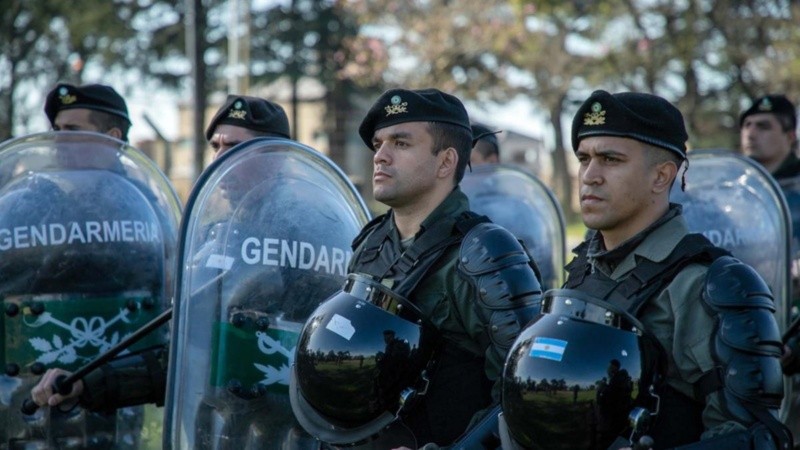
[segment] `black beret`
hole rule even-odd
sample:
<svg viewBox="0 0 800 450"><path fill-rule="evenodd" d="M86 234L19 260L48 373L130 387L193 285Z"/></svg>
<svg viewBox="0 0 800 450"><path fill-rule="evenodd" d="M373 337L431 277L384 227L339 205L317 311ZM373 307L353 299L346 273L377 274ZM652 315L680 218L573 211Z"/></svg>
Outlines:
<svg viewBox="0 0 800 450"><path fill-rule="evenodd" d="M479 141L483 140L492 145L497 149L499 149L499 143L496 135L502 131L499 130L495 131L483 125L479 124L473 124L471 127L473 138L473 148Z"/></svg>
<svg viewBox="0 0 800 450"><path fill-rule="evenodd" d="M98 84L91 84L80 86L61 83L47 94L45 103L44 110L51 124L54 125L55 118L59 111L69 109L91 109L115 115L124 119L130 124L127 107L125 101L112 87Z"/></svg>
<svg viewBox="0 0 800 450"><path fill-rule="evenodd" d="M686 158L686 142L688 138L682 115L678 109L665 99L655 95L629 92L613 94L598 89L580 106L573 120L571 133L573 150L577 151L581 138L595 136L613 136L631 138L652 145L666 149Z"/></svg>
<svg viewBox="0 0 800 450"><path fill-rule="evenodd" d="M382 94L368 112L359 127L359 134L367 146L372 149L372 140L375 130L402 123L411 122L441 122L453 124L471 130L468 114L462 102L454 96L435 89L412 90L400 89L391 89Z"/></svg>
<svg viewBox="0 0 800 450"><path fill-rule="evenodd" d="M754 101L750 108L742 113L739 120L739 126L741 127L745 118L751 115L761 113L772 113L778 115L782 115L790 118L793 130L797 127L797 117L795 108L785 95L766 95Z"/></svg>
<svg viewBox="0 0 800 450"><path fill-rule="evenodd" d="M288 118L283 108L279 105L262 98L229 94L225 102L212 119L206 130L206 138L210 141L216 127L221 124L229 124L258 132L276 135L290 139L290 132Z"/></svg>

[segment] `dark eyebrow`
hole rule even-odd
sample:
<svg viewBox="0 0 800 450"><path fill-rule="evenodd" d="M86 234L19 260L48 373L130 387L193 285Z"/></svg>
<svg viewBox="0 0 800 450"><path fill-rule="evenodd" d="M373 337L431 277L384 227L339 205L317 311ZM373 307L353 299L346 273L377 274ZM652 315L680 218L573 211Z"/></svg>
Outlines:
<svg viewBox="0 0 800 450"><path fill-rule="evenodd" d="M384 140L408 139L412 137L412 134L408 132L402 131L398 131L400 132L395 132L390 134L383 139ZM378 137L373 137L373 142L379 141Z"/></svg>
<svg viewBox="0 0 800 450"><path fill-rule="evenodd" d="M628 156L624 153L617 151L613 149L607 149L603 150L600 150L596 152L597 155L606 157L610 156L617 157L624 157Z"/></svg>

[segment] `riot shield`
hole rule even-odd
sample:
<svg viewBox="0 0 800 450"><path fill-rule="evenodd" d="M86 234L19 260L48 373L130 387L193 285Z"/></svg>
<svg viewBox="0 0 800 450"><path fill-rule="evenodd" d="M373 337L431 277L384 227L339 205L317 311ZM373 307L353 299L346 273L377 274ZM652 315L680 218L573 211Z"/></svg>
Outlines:
<svg viewBox="0 0 800 450"><path fill-rule="evenodd" d="M564 280L563 268L565 263L566 242L565 237L565 220L559 204L553 193L539 180L533 175L514 166L501 164L475 166L471 172L467 171L461 183L461 188L468 197L471 209L480 214L487 215L491 220L507 229L524 243L541 272L543 290L560 287Z"/></svg>
<svg viewBox="0 0 800 450"><path fill-rule="evenodd" d="M800 176L791 178L783 179L778 181L786 200L790 215L792 224L791 251L791 290L792 294L791 317L796 317L800 312Z"/></svg>
<svg viewBox="0 0 800 450"><path fill-rule="evenodd" d="M314 441L297 426L289 403L288 388L290 371L300 329L319 303L343 287L351 254L350 243L370 217L367 208L352 184L332 162L319 152L293 141L273 138L260 138L240 145L217 160L201 175L188 201L180 239L181 268L179 274L167 396L164 446L185 449L282 449L309 448Z"/></svg>
<svg viewBox="0 0 800 450"><path fill-rule="evenodd" d="M6 141L0 148L0 297L3 303L2 354L5 369L0 386L0 448L141 448L143 431L152 434L159 430L143 429L144 408L126 408L106 414L91 413L78 408L64 412L56 408L44 408L27 417L19 409L42 373L49 368L76 370L167 309L173 289L180 204L172 186L151 160L134 148L106 135L82 132L48 132ZM129 350L134 351L166 343L167 331L155 333Z"/></svg>
<svg viewBox="0 0 800 450"><path fill-rule="evenodd" d="M787 203L778 184L762 166L747 158L726 150L695 150L689 153L689 168L686 172L686 192L680 190L680 182L676 182L671 194L672 201L683 204L683 212L691 231L703 233L712 243L728 250L737 258L753 267L769 285L775 298L776 311L775 315L781 331L785 331L791 319L790 244L792 230ZM793 383L787 382L781 417L797 436L798 420L786 421L789 413L789 407L794 391Z"/></svg>

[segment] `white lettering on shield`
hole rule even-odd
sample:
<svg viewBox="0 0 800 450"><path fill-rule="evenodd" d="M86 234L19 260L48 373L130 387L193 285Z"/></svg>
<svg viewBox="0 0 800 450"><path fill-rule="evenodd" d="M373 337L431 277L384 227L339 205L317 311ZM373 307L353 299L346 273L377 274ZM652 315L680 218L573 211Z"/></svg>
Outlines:
<svg viewBox="0 0 800 450"><path fill-rule="evenodd" d="M75 222L17 226L12 228L0 228L0 251L59 245L71 245L122 242L130 243L137 242L161 242L160 229L157 223L132 220L105 220L97 221Z"/></svg>
<svg viewBox="0 0 800 450"><path fill-rule="evenodd" d="M241 258L248 265L262 265L295 268L332 274L346 275L347 266L352 256L352 252L341 248L323 245L317 246L307 242L272 238L263 238L249 237L244 240L241 247Z"/></svg>

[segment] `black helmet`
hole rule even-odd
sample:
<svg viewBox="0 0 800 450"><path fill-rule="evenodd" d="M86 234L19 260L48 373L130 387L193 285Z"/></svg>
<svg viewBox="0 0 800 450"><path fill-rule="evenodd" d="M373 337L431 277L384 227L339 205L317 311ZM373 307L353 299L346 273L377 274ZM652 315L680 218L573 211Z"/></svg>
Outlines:
<svg viewBox="0 0 800 450"><path fill-rule="evenodd" d="M653 377L654 365L644 342L641 324L630 315L606 302L592 298L581 292L570 290L551 290L544 294L541 314L526 327L514 343L507 357L502 380L502 413L513 443L509 446L538 449L605 449L628 428L628 417L640 389L647 393Z"/></svg>
<svg viewBox="0 0 800 450"><path fill-rule="evenodd" d="M300 334L292 372L290 395L293 410L300 424L311 434L322 441L336 445L356 444L370 439L395 420L405 405L417 395L423 395L427 387L425 369L431 359L436 339L434 329L422 319L420 311L412 304L365 275L350 274L342 290L322 303L309 318Z"/></svg>

